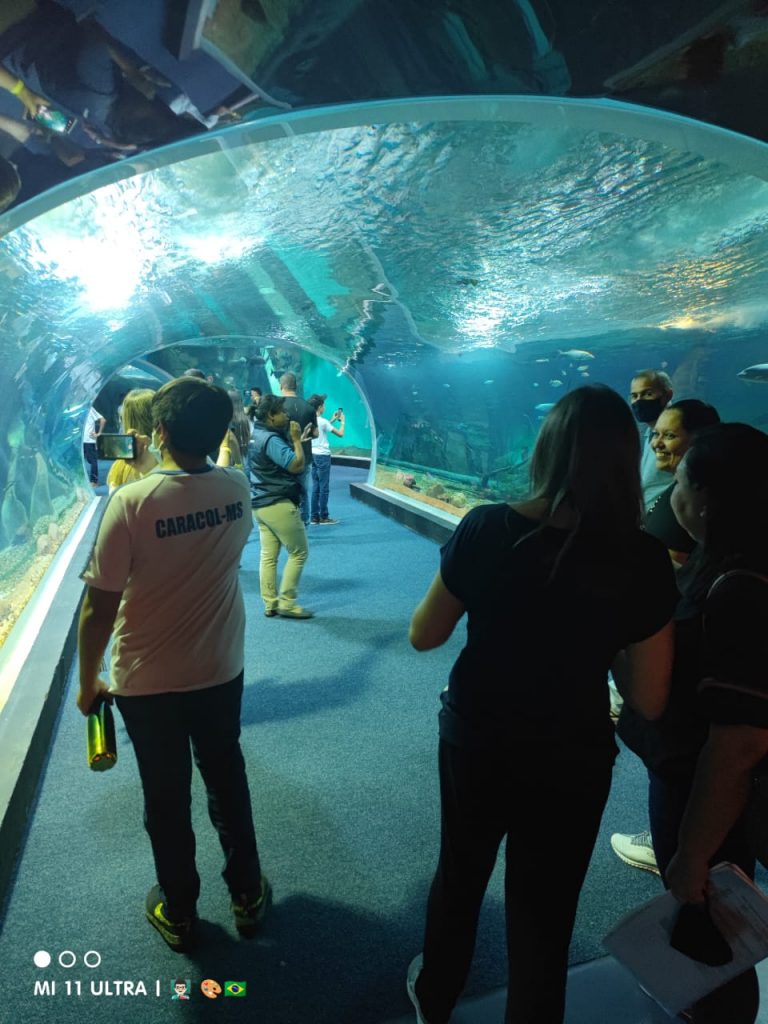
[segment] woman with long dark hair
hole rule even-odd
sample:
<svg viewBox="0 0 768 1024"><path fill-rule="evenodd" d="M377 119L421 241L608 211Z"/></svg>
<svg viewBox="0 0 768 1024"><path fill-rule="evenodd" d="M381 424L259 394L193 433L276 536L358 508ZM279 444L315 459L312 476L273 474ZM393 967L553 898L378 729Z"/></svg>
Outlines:
<svg viewBox="0 0 768 1024"><path fill-rule="evenodd" d="M768 754L768 535L766 513L768 506L768 435L746 424L725 423L699 431L677 469L672 507L677 519L697 543L696 551L677 577L683 595L676 614L675 655L669 706L657 722L641 722L623 711L618 731L644 759L649 775L649 816L658 865L665 884L684 902L703 901L709 865L727 859L753 877L755 856L744 816L755 766ZM759 995L755 971L748 971L695 1005L688 1018L698 1024L752 1024L757 1014Z"/></svg>
<svg viewBox="0 0 768 1024"><path fill-rule="evenodd" d="M608 793L616 747L609 715L607 672L620 650L626 651L622 683L624 699L649 719L661 714L666 702L672 643L671 616L677 596L671 563L663 544L640 529L639 437L631 412L621 397L605 386L587 386L563 396L544 421L531 463L532 498L519 503L481 506L470 511L442 550L440 568L411 622L410 641L420 651L444 644L466 611L468 640L451 672L440 716L439 764L442 819L440 859L429 896L423 958L417 956L408 972L408 989L421 1023L446 1024L463 988L472 959L478 914L501 841L506 836L506 903L508 962L507 1021L561 1024L569 945L578 898ZM562 858L562 834L569 836L568 857Z"/></svg>

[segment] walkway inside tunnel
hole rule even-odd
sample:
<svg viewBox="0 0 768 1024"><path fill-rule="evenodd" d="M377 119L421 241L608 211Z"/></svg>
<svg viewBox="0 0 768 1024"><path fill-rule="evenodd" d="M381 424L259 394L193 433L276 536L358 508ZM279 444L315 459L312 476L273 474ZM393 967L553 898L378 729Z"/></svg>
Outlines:
<svg viewBox="0 0 768 1024"><path fill-rule="evenodd" d="M199 984L205 978L246 981L246 998L227 1001L222 1019L291 1024L412 1022L404 987L406 965L420 948L426 894L438 851L438 816L436 758L438 697L463 640L461 627L445 648L419 655L407 643L407 621L438 565L437 546L349 498L348 484L365 478L364 470L333 467L331 505L339 526L312 528L301 598L318 616L305 622L263 618L258 591L258 533L253 531L240 569L248 613L242 745L247 763L263 865L274 886L274 905L259 937L249 942L237 939L222 882L219 845L206 817L203 789L196 778L192 804L202 881L200 942L189 958L172 954L143 918L143 897L154 880L149 844L141 824L141 793L136 766L121 722L118 726L119 762L113 771L98 776L87 771L84 727L70 682L7 907L0 945L3 973L3 1020L157 1024L176 1019L170 987L176 977L192 980L195 1020L204 1019ZM638 761L624 752L617 762L614 786L584 891L572 947L574 965L602 957L601 938L623 913L661 890L656 877L624 867L609 849L610 832L644 828L644 776ZM572 972L568 1024L659 1022L667 1019L617 966L602 960ZM505 967L502 877L497 868L484 906L475 960L464 1003L454 1017L462 1024L501 1020ZM48 969L37 968L32 958L42 950L54 957ZM143 983L147 993L130 995L117 982ZM82 959L88 951L99 953L100 965L89 969ZM71 969L58 962L65 950L77 958ZM56 982L55 994L42 995L41 981ZM91 994L109 980L113 997Z"/></svg>

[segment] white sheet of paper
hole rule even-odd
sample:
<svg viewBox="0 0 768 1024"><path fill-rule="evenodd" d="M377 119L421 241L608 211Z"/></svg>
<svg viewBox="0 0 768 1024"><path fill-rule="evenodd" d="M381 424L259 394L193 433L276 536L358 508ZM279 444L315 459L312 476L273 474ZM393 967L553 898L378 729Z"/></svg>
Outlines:
<svg viewBox="0 0 768 1024"><path fill-rule="evenodd" d="M603 940L604 947L635 976L643 989L673 1016L755 964L768 957L768 897L735 865L723 863L715 866L710 872L711 889L709 902L711 915L733 952L733 961L721 967L711 967L691 959L670 946L670 936L680 905L669 892L659 895L625 916Z"/></svg>

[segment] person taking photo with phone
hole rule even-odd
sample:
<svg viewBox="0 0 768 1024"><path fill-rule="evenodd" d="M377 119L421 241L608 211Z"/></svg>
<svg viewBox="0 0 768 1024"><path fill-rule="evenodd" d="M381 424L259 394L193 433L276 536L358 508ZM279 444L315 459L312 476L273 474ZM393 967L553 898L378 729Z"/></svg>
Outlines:
<svg viewBox="0 0 768 1024"><path fill-rule="evenodd" d="M132 460L122 459L115 460L107 475L107 483L110 494L125 483L140 479L157 467L157 459L150 449L150 443L152 432L152 401L155 393L150 389L133 389L126 394L121 411L121 417L123 432L135 436L136 456Z"/></svg>
<svg viewBox="0 0 768 1024"><path fill-rule="evenodd" d="M340 521L329 516L328 505L331 464L329 437L331 433L340 438L344 436L345 422L343 410L339 408L329 420L324 416L327 395L314 394L307 400L315 409L317 414L318 436L312 440L312 462L311 471L312 479L311 514L310 523L317 525L336 525Z"/></svg>

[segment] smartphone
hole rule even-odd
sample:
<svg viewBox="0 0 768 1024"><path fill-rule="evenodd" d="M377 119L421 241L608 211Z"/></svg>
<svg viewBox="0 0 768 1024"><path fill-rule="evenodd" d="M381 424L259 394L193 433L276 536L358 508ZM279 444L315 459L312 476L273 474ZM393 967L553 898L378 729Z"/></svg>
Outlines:
<svg viewBox="0 0 768 1024"><path fill-rule="evenodd" d="M37 109L34 120L49 130L59 134L69 133L76 123L76 119L59 110L40 105Z"/></svg>
<svg viewBox="0 0 768 1024"><path fill-rule="evenodd" d="M136 437L132 434L125 434L106 433L97 435L96 439L97 453L98 458L105 460L113 460L120 459L128 461L137 458Z"/></svg>

